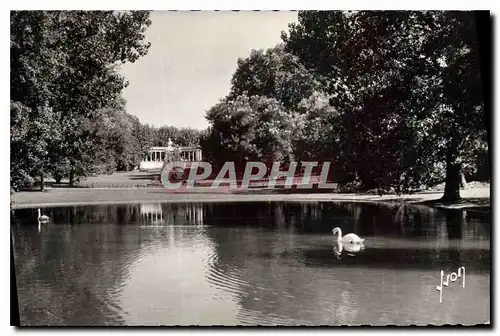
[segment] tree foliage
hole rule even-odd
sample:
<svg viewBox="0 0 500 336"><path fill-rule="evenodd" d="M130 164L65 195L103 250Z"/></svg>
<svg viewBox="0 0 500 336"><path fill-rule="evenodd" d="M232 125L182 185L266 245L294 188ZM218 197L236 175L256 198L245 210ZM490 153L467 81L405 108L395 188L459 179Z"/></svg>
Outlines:
<svg viewBox="0 0 500 336"><path fill-rule="evenodd" d="M240 95L235 99L225 98L207 112L206 118L211 122L212 126L209 134L204 143L208 153L216 153L217 157L211 157L215 161L233 161L239 163L255 160L273 160L284 161L289 160L292 153L291 145L294 126L293 118L284 107L282 103L273 98L261 96L252 96Z"/></svg>
<svg viewBox="0 0 500 336"><path fill-rule="evenodd" d="M159 146L167 146L169 138L177 145L182 146L195 146L199 145L200 137L200 131L196 129L188 128L180 128L173 126L163 126L158 128L151 127L150 131L153 135L153 139L150 145Z"/></svg>
<svg viewBox="0 0 500 336"><path fill-rule="evenodd" d="M405 191L446 181L445 199L458 199L461 173L475 173L479 156L483 162L487 150L480 77L477 38L472 12L403 11L385 12L299 11L297 23L290 24L288 31L282 33L283 44L267 50L253 50L248 58L238 60L228 97L211 109L206 115L212 127L203 136L204 152L221 159L231 157L239 160L260 158L270 147L279 148L285 154L277 157L293 156L296 160L331 160L352 180L359 180L364 188L392 188ZM284 108L283 113L272 114L285 132L282 142L276 136L270 137L265 125L257 101L263 97L274 100Z"/></svg>
<svg viewBox="0 0 500 336"><path fill-rule="evenodd" d="M56 175L63 174L69 170L71 183L75 174L85 175L92 164L96 140L92 132L92 120L98 117L98 111L111 107L121 96L121 91L128 84L116 67L122 63L135 61L147 53L150 44L144 41L146 28L150 25L149 12L77 11L13 11L11 17L11 134L24 134L26 137L16 137L11 148L12 176L14 186L22 184L26 177L45 173L50 170ZM29 127L28 133L22 133L21 127ZM30 154L22 153L30 150Z"/></svg>
<svg viewBox="0 0 500 336"><path fill-rule="evenodd" d="M477 52L477 39L472 12L319 12L299 12L299 23L290 25L289 32L282 35L286 51L299 57L308 70L323 78L329 78L325 90L332 96L329 103L340 111L343 118L340 122L346 131L341 138L341 160L356 173L366 187L391 186L406 189L428 182L431 177L429 173L440 163L447 163L447 186L445 197L458 198L459 173L465 161L461 158L465 155L474 156L475 152L471 148L484 148L484 136L485 130Z"/></svg>
<svg viewBox="0 0 500 336"><path fill-rule="evenodd" d="M244 59L238 59L237 68L231 80L231 90L228 98L233 99L241 95L245 95L249 97L256 95L273 98L279 101L288 109L295 109L304 97L310 96L320 85L317 79L312 76L300 62L297 56L291 54L284 51L284 45L279 45L275 47L265 50L252 50L249 57Z"/></svg>
<svg viewBox="0 0 500 336"><path fill-rule="evenodd" d="M119 71L119 64L135 61L147 53L150 44L145 41L145 31L150 24L148 11L23 11L11 13L11 183L14 188L33 182L34 176L68 177L72 180L89 174L133 169L139 162L142 154L151 146L166 146L169 139L181 146L201 145L206 158L211 162L260 160L267 161L331 161L344 172L347 179L360 182L364 188L393 188L402 192L446 181L445 200L459 199L460 175L486 171L488 147L479 66L479 46L473 12L404 11L384 12L300 11L296 22L282 36L283 43L267 50L252 50L247 58L239 59L228 95L205 113L211 127L202 131L171 126L155 127L141 124L138 119L127 114L122 92L127 83Z"/></svg>

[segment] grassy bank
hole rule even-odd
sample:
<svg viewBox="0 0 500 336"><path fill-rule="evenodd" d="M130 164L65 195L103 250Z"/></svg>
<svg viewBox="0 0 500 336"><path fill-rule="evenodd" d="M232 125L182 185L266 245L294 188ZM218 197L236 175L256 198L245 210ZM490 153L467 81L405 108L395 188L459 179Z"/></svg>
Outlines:
<svg viewBox="0 0 500 336"><path fill-rule="evenodd" d="M19 192L12 195L13 209L36 207L48 207L99 204L128 203L193 202L240 202L273 201L305 202L310 201L353 202L367 202L371 203L386 202L397 202L416 203L439 207L472 208L485 208L489 206L490 188L469 188L461 191L463 201L452 204L443 204L438 201L442 196L442 191L429 191L400 196L394 195L385 195L381 196L370 194L346 194L316 191L317 192L286 193L281 189L236 191L228 188L201 188L170 190L159 188L52 188L43 192L37 191Z"/></svg>

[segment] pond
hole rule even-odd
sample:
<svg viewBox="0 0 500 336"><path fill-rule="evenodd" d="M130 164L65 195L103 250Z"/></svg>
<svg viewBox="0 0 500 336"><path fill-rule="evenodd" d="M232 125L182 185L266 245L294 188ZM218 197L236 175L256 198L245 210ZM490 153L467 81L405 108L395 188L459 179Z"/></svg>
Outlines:
<svg viewBox="0 0 500 336"><path fill-rule="evenodd" d="M490 212L443 210L414 205L317 202L259 202L255 203L220 203L150 204L62 207L41 209L52 219L50 223L38 226L36 209L17 210L12 219L12 227L21 325L251 325L382 325L473 324L490 322ZM366 239L362 250L339 249L332 233L333 227L340 227L344 234L352 232ZM465 288L461 278L444 286L440 297L441 269L445 276L461 268L465 267Z"/></svg>

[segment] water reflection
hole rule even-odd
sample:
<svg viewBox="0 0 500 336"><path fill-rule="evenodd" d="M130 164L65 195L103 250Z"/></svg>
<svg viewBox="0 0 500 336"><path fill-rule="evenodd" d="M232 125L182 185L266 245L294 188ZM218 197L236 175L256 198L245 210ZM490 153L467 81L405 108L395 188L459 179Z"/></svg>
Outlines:
<svg viewBox="0 0 500 336"><path fill-rule="evenodd" d="M334 245L334 253L337 257L339 259L341 258L342 252L344 252L348 255L351 256L355 256L355 254L359 252L364 250L365 248L364 244L360 244L352 243L343 244L342 242L335 242Z"/></svg>
<svg viewBox="0 0 500 336"><path fill-rule="evenodd" d="M52 218L49 224L42 224L41 228L49 226L52 224L61 225L100 224L107 223L123 225L129 224L156 225L203 225L204 217L204 208L202 204L198 203L180 204L143 203L141 204L135 204L96 206L97 205L85 206L62 207L47 209L43 210ZM26 225L38 223L36 215L36 209L24 209L15 211L13 219L14 225L22 224Z"/></svg>
<svg viewBox="0 0 500 336"><path fill-rule="evenodd" d="M19 210L12 219L14 236L19 298L22 324L104 325L213 324L235 325L402 324L480 323L489 321L490 223L488 213L458 210L448 211L408 205L390 204L377 206L345 203L265 203L228 204L147 204L74 207L43 209L53 220L38 232L35 209ZM444 304L439 305L439 296L435 289L441 270L453 270L461 266L467 269L467 287L462 291L447 288ZM366 238L365 245L337 244L331 231L336 225L346 232L355 232Z"/></svg>
<svg viewBox="0 0 500 336"><path fill-rule="evenodd" d="M146 225L189 225L193 224L198 225L203 225L203 206L200 204L190 204L183 206L177 206L169 204L140 204L141 224Z"/></svg>

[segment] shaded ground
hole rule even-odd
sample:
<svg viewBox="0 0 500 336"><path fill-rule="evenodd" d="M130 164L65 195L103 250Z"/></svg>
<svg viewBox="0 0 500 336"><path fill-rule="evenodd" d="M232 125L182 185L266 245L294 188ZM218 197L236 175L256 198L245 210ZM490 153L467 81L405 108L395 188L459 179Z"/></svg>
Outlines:
<svg viewBox="0 0 500 336"><path fill-rule="evenodd" d="M160 178L161 172L159 171L145 172L134 171L130 172L118 172L108 175L102 175L89 177L78 184L78 187L93 188L128 188L132 187L141 188L162 187ZM267 186L267 180L261 180L259 181L251 181L249 185L253 188L261 188ZM195 186L208 187L213 184L213 180L206 179L202 181L196 181ZM315 176L310 178L311 183L319 183L319 177ZM279 186L284 184L284 179L280 179L275 183ZM300 183L301 179L298 176L294 182L295 184Z"/></svg>
<svg viewBox="0 0 500 336"><path fill-rule="evenodd" d="M137 188L146 187L160 186L160 171L152 172L146 172L132 171L130 172L116 172L112 174L106 175L91 176L80 182L75 185L75 188L81 187L84 188L129 188L133 187ZM56 184L53 179L49 178L45 180L45 188L69 188L69 180L62 180L60 184Z"/></svg>

